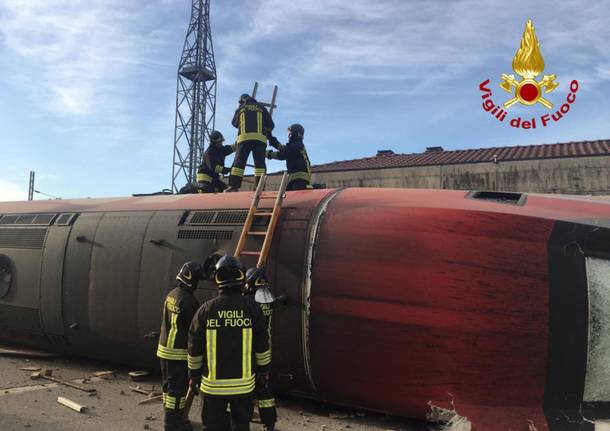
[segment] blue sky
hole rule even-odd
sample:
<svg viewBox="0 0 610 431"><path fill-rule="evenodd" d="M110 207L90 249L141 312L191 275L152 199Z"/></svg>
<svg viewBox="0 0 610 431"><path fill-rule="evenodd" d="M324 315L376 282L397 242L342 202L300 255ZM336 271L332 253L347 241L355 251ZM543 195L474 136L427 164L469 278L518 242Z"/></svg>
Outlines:
<svg viewBox="0 0 610 431"><path fill-rule="evenodd" d="M373 156L380 148L404 153L419 152L430 146L458 149L610 138L610 1L540 1L536 2L363 0L212 0L212 28L218 73L217 128L230 138L236 133L229 123L238 97L258 79L263 94L270 94L273 83L280 86L275 134L284 141L288 124L300 121L306 128L305 142L313 163ZM190 14L190 0L0 0L0 160L0 200L26 199L28 171L37 171L37 189L64 198L110 196L157 191L170 186L177 65ZM571 79L581 82L575 105L562 121L544 129L518 131L498 122L482 110L478 84L489 77L497 103L510 98L498 88L500 73L513 73L511 63L528 17L533 20L546 64L545 74L555 73L561 86L547 97L558 106L564 101ZM513 107L511 113L525 117L545 113L545 108ZM270 169L281 169L280 162L272 162Z"/></svg>

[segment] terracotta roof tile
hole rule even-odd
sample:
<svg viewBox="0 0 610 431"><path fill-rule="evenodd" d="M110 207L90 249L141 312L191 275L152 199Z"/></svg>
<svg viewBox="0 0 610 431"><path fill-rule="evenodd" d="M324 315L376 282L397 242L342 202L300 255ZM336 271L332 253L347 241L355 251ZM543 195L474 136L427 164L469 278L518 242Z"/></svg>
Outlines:
<svg viewBox="0 0 610 431"><path fill-rule="evenodd" d="M338 161L312 166L312 172L325 172L349 170L358 170L437 165L444 164L458 164L492 162L495 154L498 162L520 160L540 159L564 157L610 156L610 140L599 140L597 141L585 141L537 145L505 147L497 147L477 149L444 151L428 151L423 153L403 154L386 154L358 159Z"/></svg>

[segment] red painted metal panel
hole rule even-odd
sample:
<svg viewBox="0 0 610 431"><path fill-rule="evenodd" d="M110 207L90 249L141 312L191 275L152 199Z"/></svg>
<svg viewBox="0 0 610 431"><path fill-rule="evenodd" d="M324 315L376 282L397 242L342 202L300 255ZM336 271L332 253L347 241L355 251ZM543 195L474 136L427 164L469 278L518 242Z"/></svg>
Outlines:
<svg viewBox="0 0 610 431"><path fill-rule="evenodd" d="M313 268L311 315L311 352L313 377L321 397L352 405L358 405L408 416L424 417L430 408L428 402L445 407L452 398L459 413L485 424L491 411L496 428L477 428L489 430L525 425L523 416L500 413L525 407L532 411L540 430L545 422L542 412L547 354L548 284L546 243L553 227L553 221L484 211L426 208L425 199L417 204L398 198L407 191L381 191L345 190L332 201L322 223Z"/></svg>

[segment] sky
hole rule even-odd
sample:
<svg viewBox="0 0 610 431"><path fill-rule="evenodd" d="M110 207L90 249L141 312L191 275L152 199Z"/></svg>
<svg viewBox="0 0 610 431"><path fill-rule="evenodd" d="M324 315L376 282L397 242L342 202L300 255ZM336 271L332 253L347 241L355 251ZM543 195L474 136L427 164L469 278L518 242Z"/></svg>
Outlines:
<svg viewBox="0 0 610 431"><path fill-rule="evenodd" d="M390 149L397 153L417 153L429 146L441 146L446 150L604 139L610 139L610 1L515 1L307 0L211 0L211 23L218 79L216 126L230 141L236 136L230 122L240 94L251 90L254 81L259 81L261 99L269 97L275 83L279 88L275 135L285 142L287 127L295 121L305 125L305 144L313 164L373 156L380 149ZM29 171L36 171L36 190L61 198L119 196L158 191L171 186L177 67L190 15L191 0L0 0L0 161L0 200L26 200ZM557 74L558 89L545 96L558 108L565 101L571 80L579 80L579 91L569 113L559 122L534 130L514 129L483 111L479 84L488 78L496 104L512 97L499 88L501 73L514 74L511 64L528 18L532 18L545 62L544 74ZM509 115L527 118L548 112L545 107L512 106ZM268 169L280 170L283 164L273 160Z"/></svg>

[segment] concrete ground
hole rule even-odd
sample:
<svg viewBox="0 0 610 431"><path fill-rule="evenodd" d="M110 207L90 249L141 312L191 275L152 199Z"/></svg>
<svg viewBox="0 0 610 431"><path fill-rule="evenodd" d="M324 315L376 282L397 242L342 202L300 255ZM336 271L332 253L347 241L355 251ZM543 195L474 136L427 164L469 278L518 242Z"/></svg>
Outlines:
<svg viewBox="0 0 610 431"><path fill-rule="evenodd" d="M147 395L134 392L129 387L139 386L145 390L160 390L159 377L153 377L146 381L135 383L128 378L127 369L83 360L61 358L49 359L29 359L0 356L0 430L7 431L27 430L38 431L55 430L59 431L116 430L163 430L161 401L138 405L140 401L147 399ZM367 412L362 412L290 397L280 397L279 402L277 431L288 431L304 429L326 431L420 431L429 430L425 424ZM32 369L51 369L54 377L88 388L94 388L95 392L89 393L42 379L31 380ZM196 431L201 429L200 419L201 405L198 397L194 403L190 417ZM83 412L79 413L57 403L57 397L64 397L88 408ZM93 373L107 370L115 372L109 377L95 377ZM255 431L263 430L259 423L253 423L251 429Z"/></svg>

